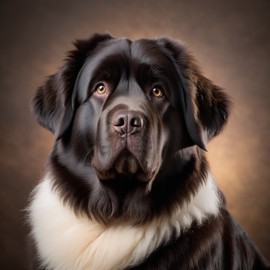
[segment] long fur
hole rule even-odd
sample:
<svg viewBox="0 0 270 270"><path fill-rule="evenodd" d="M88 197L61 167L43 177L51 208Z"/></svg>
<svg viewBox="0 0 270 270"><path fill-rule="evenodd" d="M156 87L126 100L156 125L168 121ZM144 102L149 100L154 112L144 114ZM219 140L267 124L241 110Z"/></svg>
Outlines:
<svg viewBox="0 0 270 270"><path fill-rule="evenodd" d="M75 270L121 270L230 269L268 269L267 263L253 244L227 211L224 196L218 188L211 174L205 153L209 141L221 132L228 120L231 104L227 93L203 76L193 58L182 44L167 38L136 40L116 39L108 35L96 34L86 40L78 40L73 51L69 52L63 66L38 89L33 99L33 111L39 123L55 135L55 144L49 158L45 176L33 192L28 209L31 236L35 244L37 257L37 269Z"/></svg>

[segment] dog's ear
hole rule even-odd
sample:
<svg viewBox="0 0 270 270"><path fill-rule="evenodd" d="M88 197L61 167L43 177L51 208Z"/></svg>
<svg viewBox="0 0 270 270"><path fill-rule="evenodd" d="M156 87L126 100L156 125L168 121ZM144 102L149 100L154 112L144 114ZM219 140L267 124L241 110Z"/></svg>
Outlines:
<svg viewBox="0 0 270 270"><path fill-rule="evenodd" d="M222 129L227 122L231 105L231 101L229 97L222 89L211 82L210 80L203 76L200 70L196 64L193 58L182 44L167 38L160 38L158 41L163 47L175 66L179 78L180 98L183 109L185 121L189 135L193 143L203 149L207 150L206 146L209 140L220 133Z"/></svg>
<svg viewBox="0 0 270 270"><path fill-rule="evenodd" d="M112 38L109 34L95 34L87 40L77 40L74 44L76 48L68 53L63 65L55 74L50 76L43 86L39 87L35 95L32 100L32 110L38 122L44 127L50 130L56 137L58 139L63 135L71 124L74 112L74 101L72 97L75 83L79 72L82 67L87 56L101 43Z"/></svg>

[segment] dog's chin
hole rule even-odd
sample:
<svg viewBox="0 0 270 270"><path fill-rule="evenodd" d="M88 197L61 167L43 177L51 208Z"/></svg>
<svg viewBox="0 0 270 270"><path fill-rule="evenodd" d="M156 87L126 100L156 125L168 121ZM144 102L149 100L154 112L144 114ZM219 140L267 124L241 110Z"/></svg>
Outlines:
<svg viewBox="0 0 270 270"><path fill-rule="evenodd" d="M109 169L104 169L101 162L96 162L93 159L93 165L95 169L96 174L100 181L110 181L108 180L116 181L120 179L126 179L126 181L132 181L145 182L147 183L152 181L156 174L156 171L148 171L144 168L143 163L138 160L135 156L130 153L122 153L113 160Z"/></svg>
<svg viewBox="0 0 270 270"><path fill-rule="evenodd" d="M113 166L116 172L120 175L134 175L138 174L139 170L141 169L138 160L133 155L129 154L123 154L118 157L117 157Z"/></svg>

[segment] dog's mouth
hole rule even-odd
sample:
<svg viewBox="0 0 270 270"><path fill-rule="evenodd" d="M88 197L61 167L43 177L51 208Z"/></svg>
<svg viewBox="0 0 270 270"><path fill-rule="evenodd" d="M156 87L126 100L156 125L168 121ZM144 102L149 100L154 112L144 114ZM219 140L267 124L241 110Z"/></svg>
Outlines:
<svg viewBox="0 0 270 270"><path fill-rule="evenodd" d="M96 171L97 175L100 180L113 180L119 178L123 178L132 179L144 182L148 182L152 180L156 174L157 170L150 171L144 166L143 162L139 160L136 156L129 151L125 150L116 156L111 162L109 168L105 168L98 162L94 158L93 165Z"/></svg>

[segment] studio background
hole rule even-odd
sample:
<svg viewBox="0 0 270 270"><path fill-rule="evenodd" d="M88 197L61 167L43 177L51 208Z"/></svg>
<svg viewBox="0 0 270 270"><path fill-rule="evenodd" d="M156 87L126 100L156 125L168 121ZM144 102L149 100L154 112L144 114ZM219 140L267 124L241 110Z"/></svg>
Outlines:
<svg viewBox="0 0 270 270"><path fill-rule="evenodd" d="M208 153L211 167L219 185L226 195L229 209L266 257L270 260L270 217L269 205L270 189L269 150L270 124L270 0L217 1L145 0L130 1L126 0L74 1L69 0L61 1L22 1L2 0L0 11L0 54L0 167L0 269L28 269L28 256L26 240L27 230L23 217L29 194L42 174L45 162L53 143L53 136L36 123L30 112L30 100L38 86L42 84L47 76L55 72L61 64L67 50L72 49L72 41L77 38L85 38L96 32L108 32L114 36L125 36L131 38L167 36L184 41L198 61L206 76L228 91L235 103L229 123L223 133L210 143Z"/></svg>

